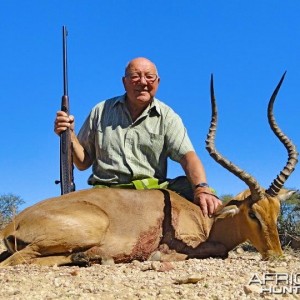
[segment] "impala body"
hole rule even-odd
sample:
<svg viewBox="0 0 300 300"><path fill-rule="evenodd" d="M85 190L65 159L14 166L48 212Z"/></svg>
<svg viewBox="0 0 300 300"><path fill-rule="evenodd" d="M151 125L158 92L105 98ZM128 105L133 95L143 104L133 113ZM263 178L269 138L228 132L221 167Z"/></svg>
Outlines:
<svg viewBox="0 0 300 300"><path fill-rule="evenodd" d="M204 217L199 207L173 192L156 190L141 191L118 189L89 189L68 194L59 197L46 200L24 210L1 232L8 250L15 253L0 264L4 266L25 263L33 263L43 265L61 264L100 261L111 258L116 262L129 262L135 259L140 260L148 260L154 253L161 260L179 260L187 258L225 257L229 251L242 242L250 240L265 259L271 255L282 255L276 224L280 204L277 198L266 198L251 206L249 199L249 191L242 193L218 210L214 218ZM284 189L281 196L283 199L291 194ZM164 249L161 245L168 245Z"/></svg>
<svg viewBox="0 0 300 300"><path fill-rule="evenodd" d="M103 263L108 260L116 262L129 262L133 260L152 260L171 261L191 258L226 257L229 251L244 241L249 240L261 254L264 259L274 255L282 255L277 229L277 220L281 201L289 197L294 192L282 189L284 182L292 172L297 162L297 153L294 145L279 129L273 117L273 104L284 77L283 75L269 102L268 117L272 130L288 150L289 159L285 167L267 190L262 189L254 178L221 156L215 149L214 144L217 114L212 79L211 84L212 119L207 141L207 148L212 157L220 164L246 183L249 188L219 208L212 218L204 217L199 207L173 192L166 190L150 190L96 189L84 190L45 200L26 209L15 217L0 233L0 236L8 250L0 256L0 268L23 263L45 265L58 265L84 263Z"/></svg>

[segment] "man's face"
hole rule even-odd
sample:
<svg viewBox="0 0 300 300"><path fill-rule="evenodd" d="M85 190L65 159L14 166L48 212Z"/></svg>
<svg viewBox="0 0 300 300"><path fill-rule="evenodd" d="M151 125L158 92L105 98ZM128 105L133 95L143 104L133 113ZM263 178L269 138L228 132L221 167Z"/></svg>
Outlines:
<svg viewBox="0 0 300 300"><path fill-rule="evenodd" d="M126 71L126 74L123 78L123 82L125 90L126 90L128 99L131 103L136 105L149 103L155 95L158 88L159 83L160 79L157 74L156 66L150 61L146 59L142 58L137 58L131 62Z"/></svg>

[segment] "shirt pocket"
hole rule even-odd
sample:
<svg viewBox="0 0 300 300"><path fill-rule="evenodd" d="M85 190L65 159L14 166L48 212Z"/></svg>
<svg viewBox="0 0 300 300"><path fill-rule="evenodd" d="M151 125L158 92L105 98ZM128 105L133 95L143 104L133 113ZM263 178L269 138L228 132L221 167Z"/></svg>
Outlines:
<svg viewBox="0 0 300 300"><path fill-rule="evenodd" d="M148 133L140 137L138 147L147 160L154 162L154 161L158 162L164 147L164 136L162 135L152 133Z"/></svg>

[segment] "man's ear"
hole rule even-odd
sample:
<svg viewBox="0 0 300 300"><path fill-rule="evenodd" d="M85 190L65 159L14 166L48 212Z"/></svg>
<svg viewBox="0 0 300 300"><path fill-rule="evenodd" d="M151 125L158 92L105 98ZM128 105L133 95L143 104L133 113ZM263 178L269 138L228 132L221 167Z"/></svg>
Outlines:
<svg viewBox="0 0 300 300"><path fill-rule="evenodd" d="M122 77L122 82L125 90L126 90L125 81L125 76Z"/></svg>

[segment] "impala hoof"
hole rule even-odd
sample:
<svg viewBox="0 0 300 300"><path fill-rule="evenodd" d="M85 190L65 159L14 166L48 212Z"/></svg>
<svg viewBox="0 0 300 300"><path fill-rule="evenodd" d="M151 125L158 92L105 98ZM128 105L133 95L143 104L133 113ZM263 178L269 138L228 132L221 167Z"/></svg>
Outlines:
<svg viewBox="0 0 300 300"><path fill-rule="evenodd" d="M72 263L76 264L85 265L89 265L89 259L87 255L82 252L77 252L79 253L74 253L71 257Z"/></svg>

